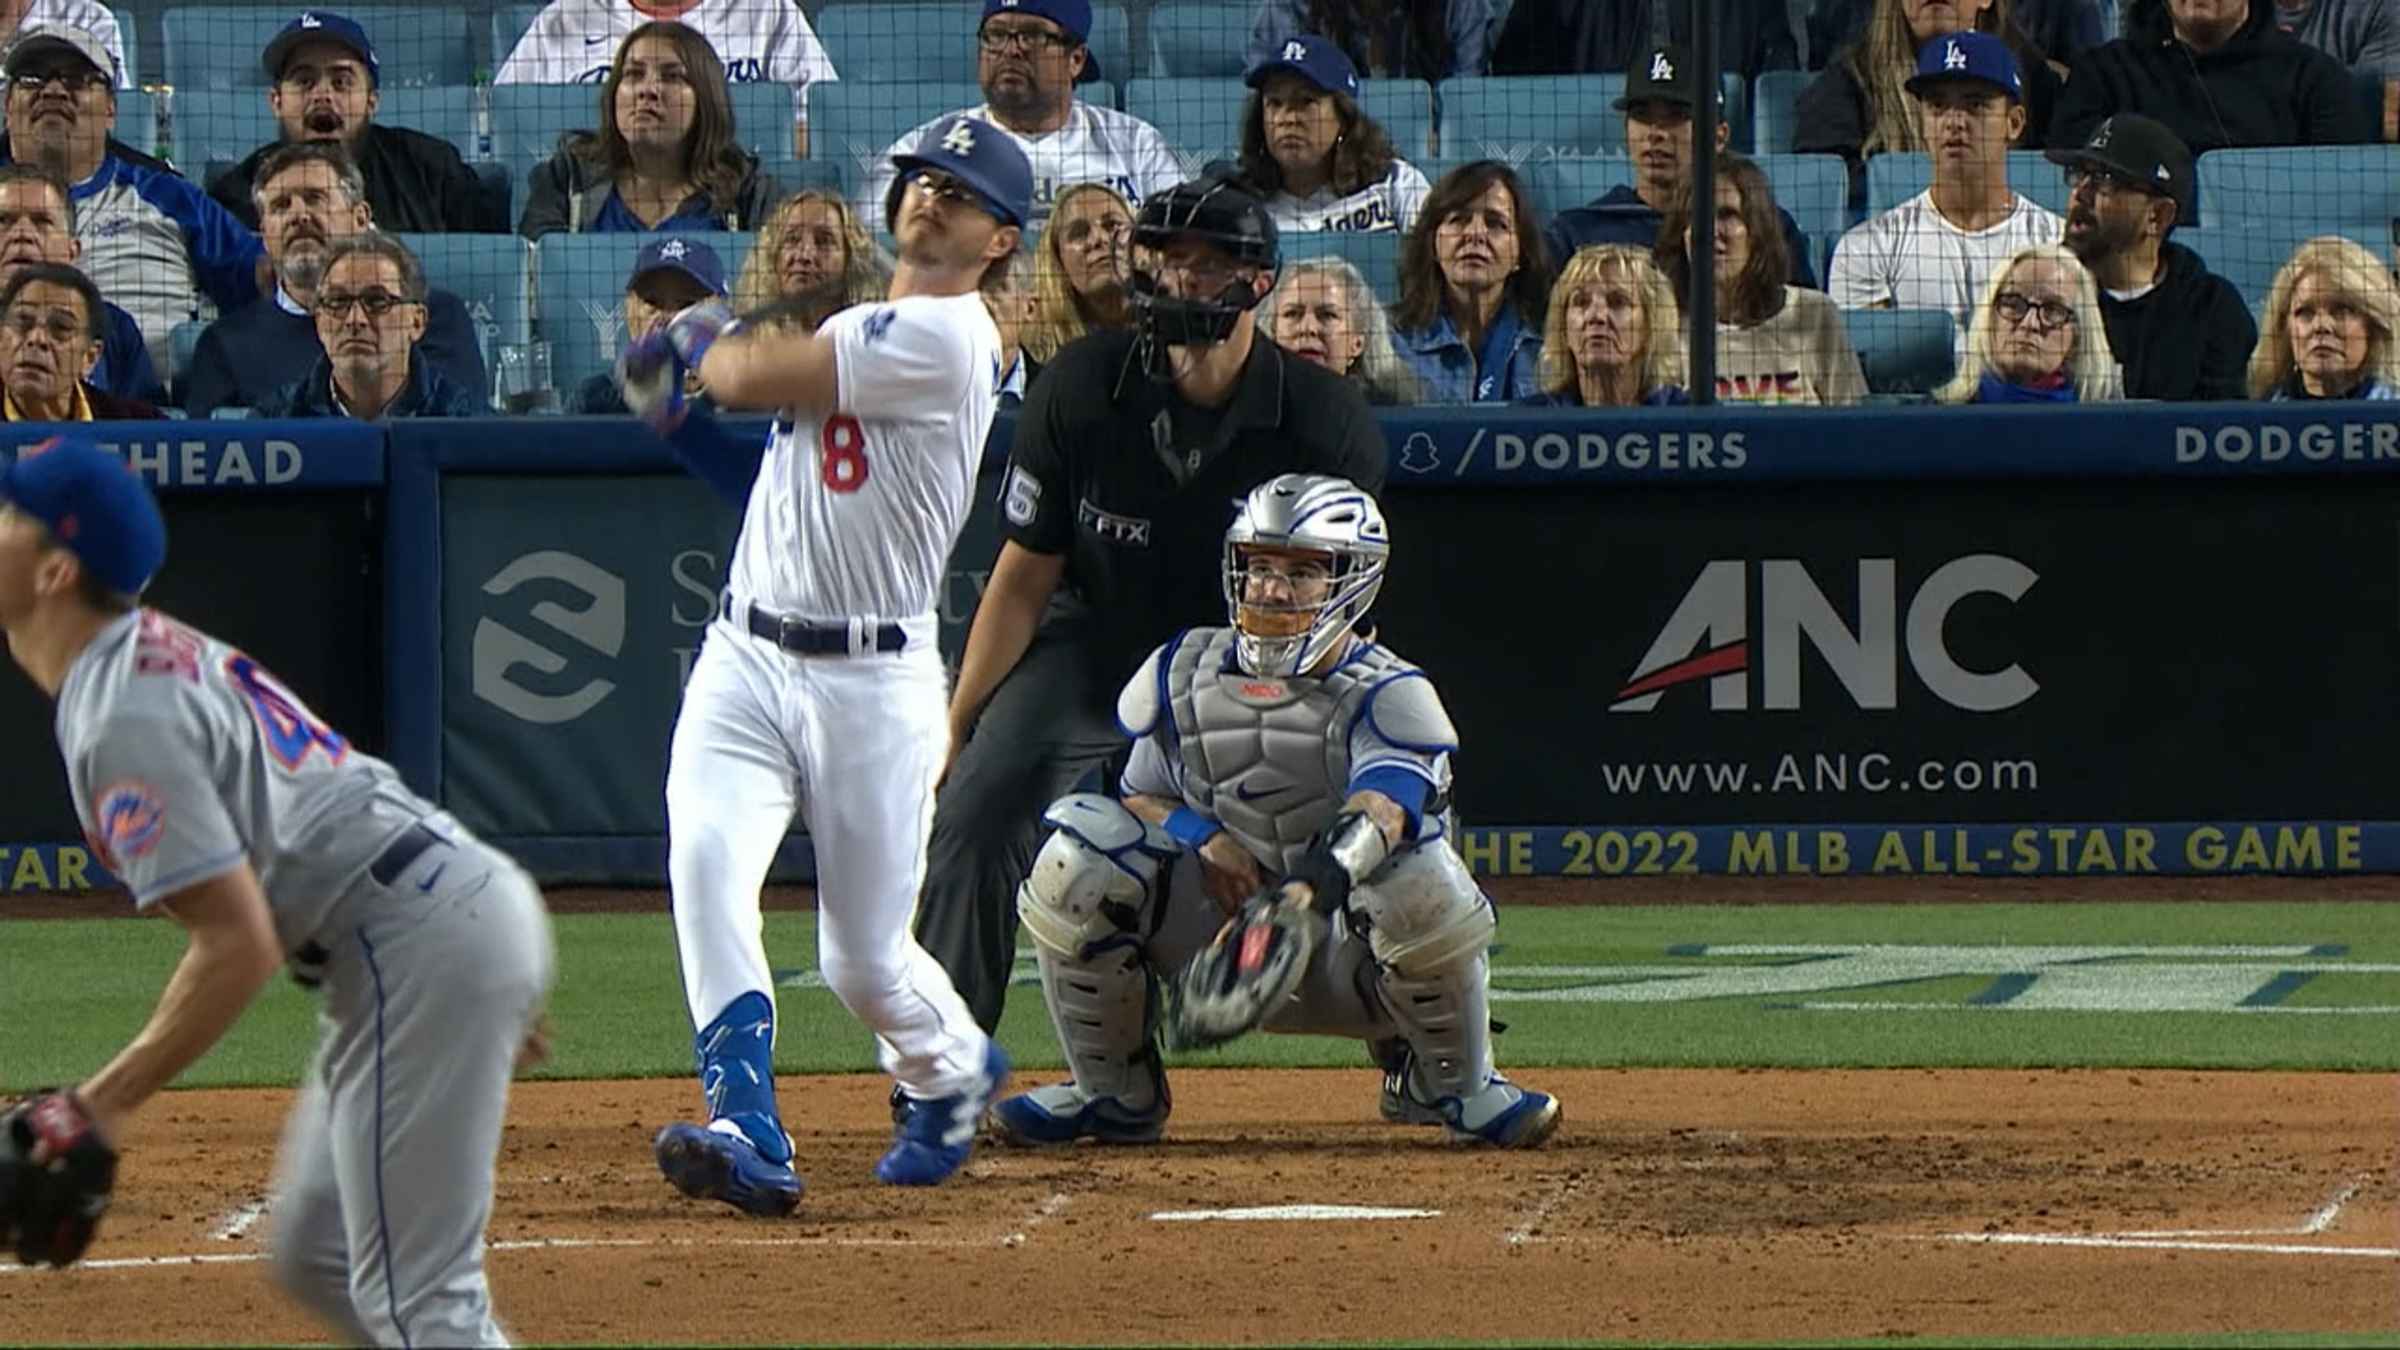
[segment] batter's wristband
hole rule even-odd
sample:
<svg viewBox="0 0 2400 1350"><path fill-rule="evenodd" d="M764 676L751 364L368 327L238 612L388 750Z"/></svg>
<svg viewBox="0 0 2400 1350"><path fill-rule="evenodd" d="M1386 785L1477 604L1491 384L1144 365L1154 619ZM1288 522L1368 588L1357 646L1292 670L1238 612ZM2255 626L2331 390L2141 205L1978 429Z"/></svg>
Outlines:
<svg viewBox="0 0 2400 1350"><path fill-rule="evenodd" d="M1222 826L1187 806L1179 806L1173 810L1163 823L1164 830L1188 849L1197 850L1222 830Z"/></svg>

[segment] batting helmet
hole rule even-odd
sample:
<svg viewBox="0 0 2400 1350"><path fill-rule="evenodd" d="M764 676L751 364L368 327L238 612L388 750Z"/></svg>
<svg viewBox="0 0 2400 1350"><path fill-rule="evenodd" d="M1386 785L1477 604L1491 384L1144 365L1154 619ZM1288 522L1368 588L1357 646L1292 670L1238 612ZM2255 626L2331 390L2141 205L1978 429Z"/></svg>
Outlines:
<svg viewBox="0 0 2400 1350"><path fill-rule="evenodd" d="M1033 174L1025 153L1009 135L984 121L961 114L945 120L920 139L915 149L891 156L896 173L885 199L886 229L896 232L898 205L908 183L921 171L939 171L961 180L978 194L986 211L1004 224L1024 228L1032 214Z"/></svg>

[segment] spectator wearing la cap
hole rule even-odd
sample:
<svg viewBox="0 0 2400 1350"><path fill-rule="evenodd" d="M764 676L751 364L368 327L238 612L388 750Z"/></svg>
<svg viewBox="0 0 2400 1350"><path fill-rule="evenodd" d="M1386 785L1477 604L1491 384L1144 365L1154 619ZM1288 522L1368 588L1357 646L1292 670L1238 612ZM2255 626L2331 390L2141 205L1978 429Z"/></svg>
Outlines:
<svg viewBox="0 0 2400 1350"><path fill-rule="evenodd" d="M1907 96L1906 84L1917 74L1919 54L1927 43L1956 34L1978 31L2005 43L2016 58L2026 116L2021 138L2028 148L2047 144L2052 118L2064 83L2043 49L2020 27L2012 0L1877 0L1858 37L1839 51L1802 93L1794 111L1794 149L1801 153L1838 153L1852 165L1854 198L1863 202L1865 161L1877 154L1927 151L1916 99Z"/></svg>
<svg viewBox="0 0 2400 1350"><path fill-rule="evenodd" d="M279 139L258 147L210 185L210 195L250 229L260 225L253 193L257 173L268 157L281 146L302 142L338 143L364 178L368 201L380 228L404 232L505 232L507 221L486 216L475 175L450 143L415 130L378 123L381 67L369 35L356 21L334 11L307 10L288 23L265 47L261 61L269 82L266 98L279 126Z"/></svg>
<svg viewBox="0 0 2400 1350"><path fill-rule="evenodd" d="M2025 247L2058 242L2064 226L2059 217L2012 190L2008 182L2007 152L2027 120L2017 60L2005 42L1986 34L1964 30L1926 43L1907 91L1919 104L1923 138L1932 153L1933 183L1927 190L1847 232L1836 249L1827 292L1840 307L1949 310L1963 339L1994 273Z"/></svg>
<svg viewBox="0 0 2400 1350"><path fill-rule="evenodd" d="M1240 166L1244 183L1264 199L1282 232L1397 232L1409 230L1431 187L1423 173L1398 155L1387 132L1359 106L1359 79L1349 58L1324 37L1300 36L1290 40L1268 60L1249 69L1244 81L1252 90L1241 118Z"/></svg>
<svg viewBox="0 0 2400 1350"><path fill-rule="evenodd" d="M114 12L105 4L89 0L0 0L0 51L4 51L24 31L38 27L72 27L91 34L108 55L115 85L120 89L136 88L135 74L124 55L123 34Z"/></svg>
<svg viewBox="0 0 2400 1350"><path fill-rule="evenodd" d="M2162 400L2229 400L2247 398L2246 373L2257 327L2244 299L2228 280L2211 272L2197 255L2169 237L2193 206L2194 157L2163 123L2140 114L2121 113L2101 123L2081 148L2048 151L2048 158L2065 166L2071 188L2063 242L2083 263L2099 287L2099 307L2111 348L2124 371L2125 397Z"/></svg>
<svg viewBox="0 0 2400 1350"><path fill-rule="evenodd" d="M169 333L205 303L226 312L257 298L267 272L262 244L254 232L163 161L143 154L111 136L117 110L113 58L93 34L73 27L37 26L22 29L0 64L8 82L5 143L0 145L0 162L26 161L53 172L70 185L83 268L108 298L135 317L155 364L171 380Z"/></svg>
<svg viewBox="0 0 2400 1350"><path fill-rule="evenodd" d="M638 340L663 325L684 307L727 294L725 270L717 253L698 238L682 235L647 242L637 253L625 287L623 313L628 340ZM601 371L583 380L568 401L568 412L591 415L629 414L613 371ZM691 392L699 395L696 372L691 374Z"/></svg>
<svg viewBox="0 0 2400 1350"><path fill-rule="evenodd" d="M1033 214L1026 226L1030 234L1046 223L1057 197L1068 188L1084 182L1102 182L1134 204L1184 180L1184 167L1162 134L1149 123L1108 105L1078 98L1075 87L1104 76L1088 44L1092 19L1091 0L985 0L977 36L977 78L985 103L942 114L898 138L878 161L879 167L852 201L859 218L880 221L898 157L913 153L927 137L959 115L973 117L1005 131L1026 156L1034 175Z"/></svg>
<svg viewBox="0 0 2400 1350"><path fill-rule="evenodd" d="M1692 126L1699 95L1687 49L1673 43L1650 48L1628 68L1625 92L1613 105L1624 114L1626 140L1634 174L1633 184L1620 184L1584 205L1558 212L1544 232L1550 258L1568 260L1583 248L1604 244L1626 244L1650 249L1657 245L1665 211L1689 180L1692 157ZM1790 284L1813 289L1817 286L1806 241L1794 217L1777 208L1786 246ZM1726 147L1730 126L1719 120L1716 138L1717 149Z"/></svg>
<svg viewBox="0 0 2400 1350"><path fill-rule="evenodd" d="M2050 130L2049 143L2062 149L2083 145L2099 122L2120 112L2141 112L2167 125L2195 155L2226 147L2338 144L2372 140L2377 130L2354 96L2351 73L2334 57L2278 28L2276 0L2132 0L2125 13L2125 36L2086 53L2078 62Z"/></svg>

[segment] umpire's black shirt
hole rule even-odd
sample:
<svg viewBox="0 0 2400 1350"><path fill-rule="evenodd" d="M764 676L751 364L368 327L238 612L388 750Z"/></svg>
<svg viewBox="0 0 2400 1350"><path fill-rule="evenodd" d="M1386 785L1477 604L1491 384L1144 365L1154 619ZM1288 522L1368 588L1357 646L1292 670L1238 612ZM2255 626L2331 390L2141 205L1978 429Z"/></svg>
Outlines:
<svg viewBox="0 0 2400 1350"><path fill-rule="evenodd" d="M1031 388L1018 420L1002 496L1003 537L1034 553L1067 555L1062 580L1039 635L1083 639L1095 694L1110 702L1150 649L1184 628L1226 622L1221 575L1223 538L1241 500L1255 485L1284 472L1313 472L1343 477L1379 494L1385 478L1387 451L1382 432L1355 385L1257 336L1231 399L1218 409L1195 408L1167 383L1152 380L1141 371L1130 332L1089 335L1064 347Z"/></svg>

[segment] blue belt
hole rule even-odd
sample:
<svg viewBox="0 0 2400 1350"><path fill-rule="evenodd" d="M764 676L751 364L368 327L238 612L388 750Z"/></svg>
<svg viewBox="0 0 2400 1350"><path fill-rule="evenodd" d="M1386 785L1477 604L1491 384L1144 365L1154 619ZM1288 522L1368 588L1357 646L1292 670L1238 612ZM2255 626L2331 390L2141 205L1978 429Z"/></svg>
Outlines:
<svg viewBox="0 0 2400 1350"><path fill-rule="evenodd" d="M744 607L747 629L752 635L774 643L784 650L797 655L844 656L864 653L854 648L850 624L819 624L773 614L751 604ZM875 626L864 633L870 644L863 650L878 653L899 653L906 648L907 634L900 624L887 622Z"/></svg>
<svg viewBox="0 0 2400 1350"><path fill-rule="evenodd" d="M370 878L382 886L390 887L408 867L430 849L436 846L448 846L449 841L421 822L410 825L400 832L372 862L368 870Z"/></svg>

